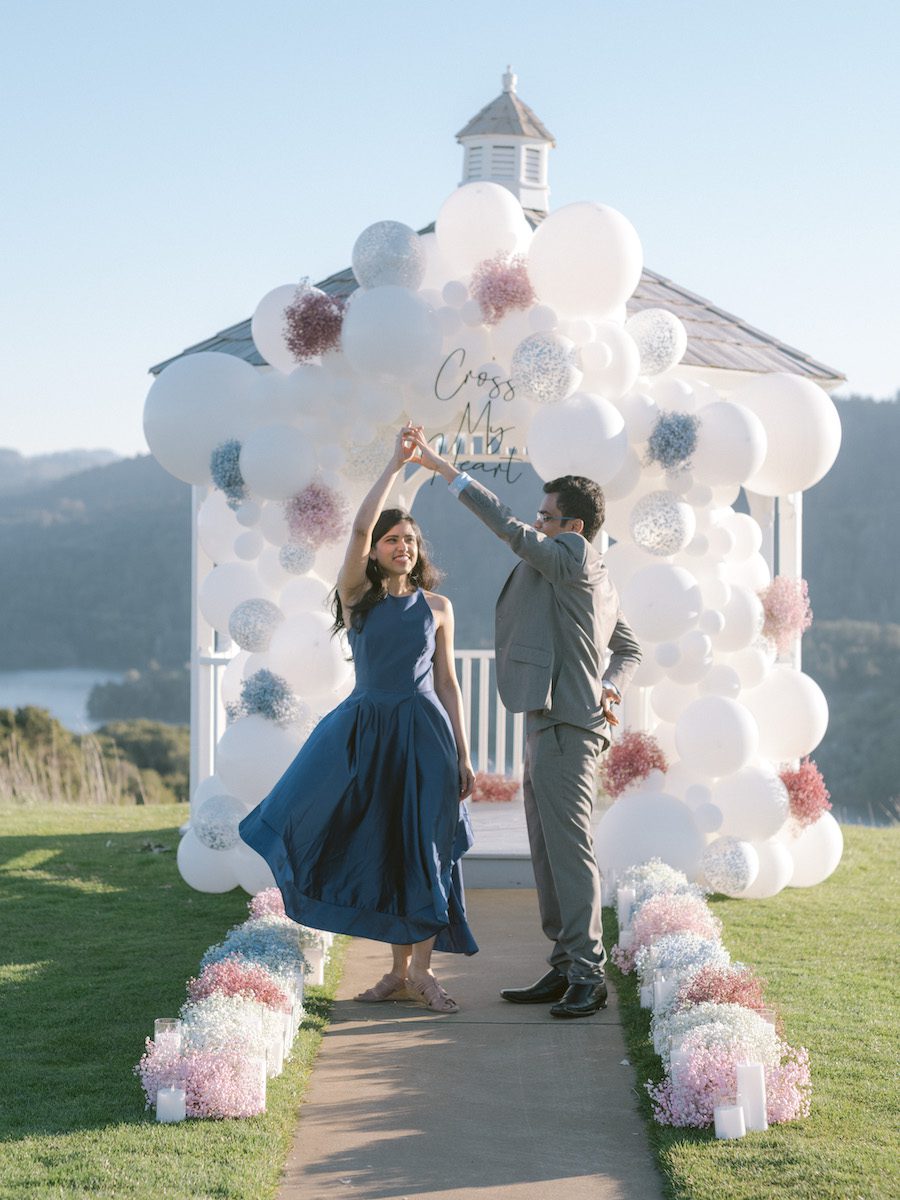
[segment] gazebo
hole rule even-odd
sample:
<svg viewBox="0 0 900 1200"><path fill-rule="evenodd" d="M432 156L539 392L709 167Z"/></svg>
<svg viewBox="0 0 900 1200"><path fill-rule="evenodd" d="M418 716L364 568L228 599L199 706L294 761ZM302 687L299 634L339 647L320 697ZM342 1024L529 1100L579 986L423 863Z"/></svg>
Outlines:
<svg viewBox="0 0 900 1200"><path fill-rule="evenodd" d="M665 308L680 318L688 334L687 352L670 376L709 383L724 398L754 377L783 371L805 378L830 392L845 380L842 374L647 268L627 306L628 316L647 308ZM549 213L548 164L556 140L529 106L518 97L516 76L507 68L500 93L455 135L463 150L462 184L485 180L504 186L519 200L533 228ZM220 676L234 650L204 619L197 602L199 584L213 565L198 542L195 518L192 542L191 791L213 772L214 750L226 720L218 689ZM521 764L523 725L521 716L508 722L493 688L490 651L459 650L458 663L476 769L515 773ZM802 492L772 498L747 492L747 506L763 532L762 553L773 575L800 578L802 551ZM483 856L494 864L487 872L469 872L472 883L503 885L529 883L523 830L503 820ZM183 356L209 350L235 356L264 371L271 369L253 344L250 317L215 334L150 369L154 376ZM336 297L348 297L358 286L349 266L316 283L317 288ZM505 457L506 449L475 437L462 450L468 458L487 462ZM626 704L625 721L636 726L644 722L639 694ZM404 490L409 502L424 478L409 480ZM194 485L194 517L207 489ZM799 668L799 641L789 661ZM517 458L527 459L527 452L517 446ZM418 232L432 233L433 223Z"/></svg>

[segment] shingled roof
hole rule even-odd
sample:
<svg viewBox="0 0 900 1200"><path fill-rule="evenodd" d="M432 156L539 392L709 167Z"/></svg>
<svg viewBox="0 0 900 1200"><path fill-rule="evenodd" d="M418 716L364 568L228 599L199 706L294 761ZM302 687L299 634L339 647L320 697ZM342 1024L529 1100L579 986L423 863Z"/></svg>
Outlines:
<svg viewBox="0 0 900 1200"><path fill-rule="evenodd" d="M546 141L555 146L555 139L529 106L524 103L513 90L504 90L500 95L478 112L456 136L458 141L471 136L516 136Z"/></svg>
<svg viewBox="0 0 900 1200"><path fill-rule="evenodd" d="M645 308L660 307L670 310L682 320L688 333L687 351L682 361L683 366L755 373L790 372L833 387L845 378L840 372L815 360L801 351L791 347L645 267L638 287L626 306L629 316ZM185 355L208 350L235 355L256 366L266 365L251 337L251 322L249 318L219 332L150 368L154 375ZM358 287L351 268L347 267L315 285L330 295L346 297ZM532 225L537 225L545 214L524 210ZM434 223L419 231L423 234L433 232Z"/></svg>

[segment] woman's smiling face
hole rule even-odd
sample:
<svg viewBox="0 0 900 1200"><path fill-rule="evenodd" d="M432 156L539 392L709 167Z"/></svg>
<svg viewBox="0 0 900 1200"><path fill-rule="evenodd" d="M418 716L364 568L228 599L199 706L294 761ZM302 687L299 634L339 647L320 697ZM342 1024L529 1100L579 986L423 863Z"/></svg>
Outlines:
<svg viewBox="0 0 900 1200"><path fill-rule="evenodd" d="M370 557L375 561L385 575L407 575L414 567L418 558L418 546L417 531L410 521L402 521L389 529L377 542L370 553Z"/></svg>

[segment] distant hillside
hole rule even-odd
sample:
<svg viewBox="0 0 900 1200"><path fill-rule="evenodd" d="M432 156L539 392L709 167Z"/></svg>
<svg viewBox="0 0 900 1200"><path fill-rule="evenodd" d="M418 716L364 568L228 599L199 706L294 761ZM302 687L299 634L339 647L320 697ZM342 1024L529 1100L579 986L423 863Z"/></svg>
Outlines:
<svg viewBox="0 0 900 1200"><path fill-rule="evenodd" d="M108 464L122 457L106 449L86 450L71 450L42 455L25 456L13 449L0 448L0 495L16 494L36 488L42 485L94 467Z"/></svg>
<svg viewBox="0 0 900 1200"><path fill-rule="evenodd" d="M189 655L190 487L168 476L151 457L143 456L88 470L17 496L0 496L0 558L5 586L0 591L0 670L81 665L124 670L154 661L171 666L182 664Z"/></svg>

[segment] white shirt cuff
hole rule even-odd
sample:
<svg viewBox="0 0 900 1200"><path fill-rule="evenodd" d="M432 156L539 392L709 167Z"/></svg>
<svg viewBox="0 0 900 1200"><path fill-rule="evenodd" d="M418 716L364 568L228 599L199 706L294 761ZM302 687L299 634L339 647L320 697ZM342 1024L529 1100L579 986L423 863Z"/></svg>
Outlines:
<svg viewBox="0 0 900 1200"><path fill-rule="evenodd" d="M472 482L471 478L466 472L460 472L448 485L448 491L457 498L470 482Z"/></svg>

